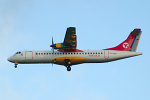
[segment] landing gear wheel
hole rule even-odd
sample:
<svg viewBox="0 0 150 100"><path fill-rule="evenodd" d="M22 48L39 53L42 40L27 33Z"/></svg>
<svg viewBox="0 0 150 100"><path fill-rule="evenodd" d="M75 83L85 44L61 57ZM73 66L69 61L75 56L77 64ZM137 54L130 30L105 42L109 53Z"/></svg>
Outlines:
<svg viewBox="0 0 150 100"><path fill-rule="evenodd" d="M15 64L15 68L17 68L17 64Z"/></svg>
<svg viewBox="0 0 150 100"><path fill-rule="evenodd" d="M71 66L67 67L67 71L71 71L71 67L69 67Z"/></svg>

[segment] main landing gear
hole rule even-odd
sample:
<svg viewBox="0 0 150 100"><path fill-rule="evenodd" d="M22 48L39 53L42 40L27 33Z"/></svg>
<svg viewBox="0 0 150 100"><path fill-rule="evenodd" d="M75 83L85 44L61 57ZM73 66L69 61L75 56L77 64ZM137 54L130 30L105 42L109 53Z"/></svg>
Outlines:
<svg viewBox="0 0 150 100"><path fill-rule="evenodd" d="M71 66L70 68L71 64L71 63L70 59L65 59L67 71L71 71Z"/></svg>
<svg viewBox="0 0 150 100"><path fill-rule="evenodd" d="M67 67L67 71L71 71L71 67L69 65L68 67L66 66Z"/></svg>

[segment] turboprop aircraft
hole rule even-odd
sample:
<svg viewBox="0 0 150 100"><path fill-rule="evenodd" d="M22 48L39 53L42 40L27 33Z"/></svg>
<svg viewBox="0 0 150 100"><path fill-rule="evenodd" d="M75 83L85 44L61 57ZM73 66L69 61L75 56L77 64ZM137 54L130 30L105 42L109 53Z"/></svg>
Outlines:
<svg viewBox="0 0 150 100"><path fill-rule="evenodd" d="M35 51L20 51L16 52L13 56L9 57L8 60L9 61L15 64L15 68L17 68L17 65L20 64L32 64L47 63L51 63L55 64L62 65L66 66L68 72L69 71L71 70L71 66L73 65L85 63L101 63L113 61L126 58L135 56L139 55L143 55L142 54L141 52L136 52L139 40L140 40L141 33L141 29L136 28L130 33L126 40L119 44L118 46L110 48L99 50L81 50L77 49L76 29L76 28L74 27L68 27L66 33L63 43L58 43L54 44L53 39L52 37L52 45L49 46L54 50L50 50L40 51L39 50ZM58 49L56 50L53 49Z"/></svg>

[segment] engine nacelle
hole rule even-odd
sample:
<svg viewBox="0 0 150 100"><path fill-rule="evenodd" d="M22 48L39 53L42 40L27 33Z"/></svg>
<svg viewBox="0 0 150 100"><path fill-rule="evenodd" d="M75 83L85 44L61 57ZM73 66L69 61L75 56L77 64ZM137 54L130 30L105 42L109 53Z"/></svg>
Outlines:
<svg viewBox="0 0 150 100"><path fill-rule="evenodd" d="M49 46L52 47L55 49L60 49L69 48L69 46L68 46L63 43L57 43Z"/></svg>

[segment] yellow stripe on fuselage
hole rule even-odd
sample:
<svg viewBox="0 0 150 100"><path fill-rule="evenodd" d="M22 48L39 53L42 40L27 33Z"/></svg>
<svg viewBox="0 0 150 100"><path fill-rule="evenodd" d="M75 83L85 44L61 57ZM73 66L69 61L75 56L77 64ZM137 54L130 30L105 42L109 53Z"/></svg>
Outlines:
<svg viewBox="0 0 150 100"><path fill-rule="evenodd" d="M59 58L54 58L53 61L55 64L64 65L66 64L65 59L69 59L70 60L72 65L84 63L85 62L85 58L83 57L57 57Z"/></svg>

